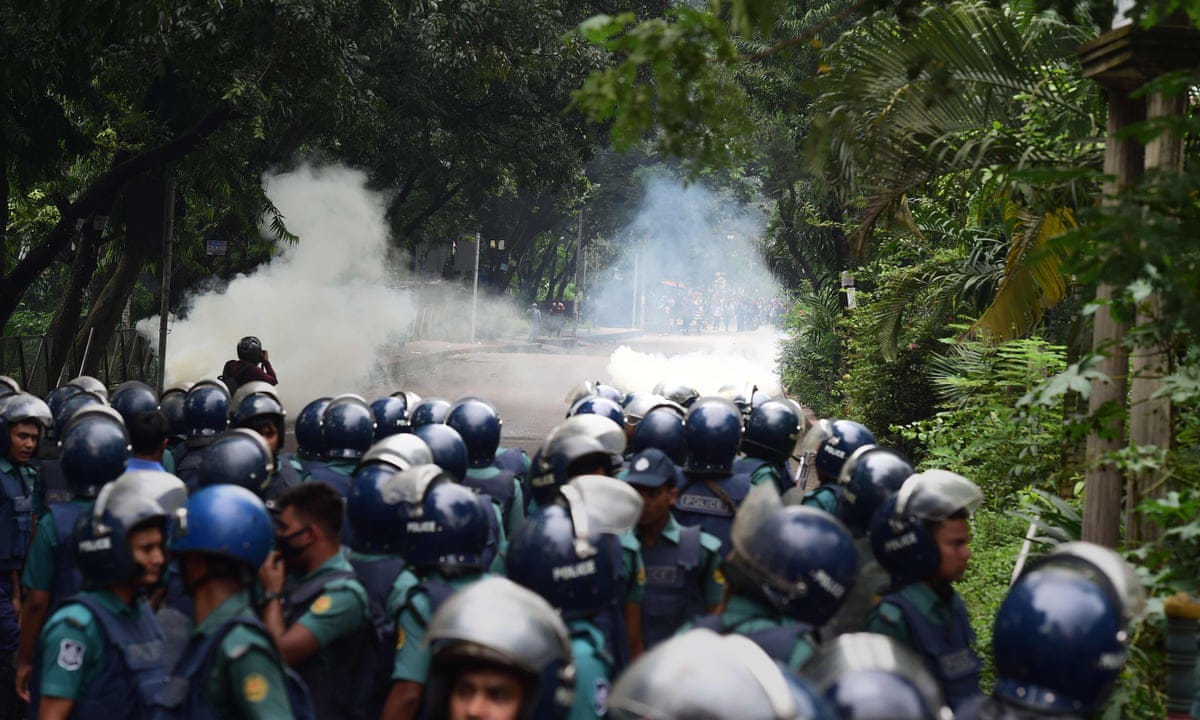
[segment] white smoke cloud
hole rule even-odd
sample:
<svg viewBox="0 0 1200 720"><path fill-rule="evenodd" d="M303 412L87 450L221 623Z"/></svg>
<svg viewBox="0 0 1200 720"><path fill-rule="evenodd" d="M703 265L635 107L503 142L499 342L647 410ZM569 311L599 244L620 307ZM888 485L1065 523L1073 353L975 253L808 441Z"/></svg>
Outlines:
<svg viewBox="0 0 1200 720"><path fill-rule="evenodd" d="M716 394L723 386L732 385L747 391L753 386L770 395L778 395L781 391L777 360L782 335L774 329L762 328L753 332L710 335L711 349L674 355L639 352L623 344L611 355L607 368L608 374L615 385L628 392L637 391L650 392L659 381L678 382L693 387L702 395Z"/></svg>
<svg viewBox="0 0 1200 720"><path fill-rule="evenodd" d="M225 361L234 357L237 340L246 335L259 336L278 375L281 399L292 415L311 399L373 385L385 361L384 352L406 336L417 314L412 293L399 288L391 269L384 199L367 188L364 173L339 166L316 168L307 165L286 174L263 177L266 194L284 216L288 229L299 237L297 244L282 246L274 259L249 275L238 275L225 288L192 297L185 317L174 321L167 339L166 382L191 381L218 375ZM138 322L138 329L157 347L158 317Z"/></svg>

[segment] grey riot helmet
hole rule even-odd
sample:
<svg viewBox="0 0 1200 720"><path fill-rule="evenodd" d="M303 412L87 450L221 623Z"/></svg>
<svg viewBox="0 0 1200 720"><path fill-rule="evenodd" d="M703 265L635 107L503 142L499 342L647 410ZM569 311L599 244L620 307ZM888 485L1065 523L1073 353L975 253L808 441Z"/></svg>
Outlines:
<svg viewBox="0 0 1200 720"><path fill-rule="evenodd" d="M608 698L608 717L614 720L679 720L697 718L708 720L830 720L834 717L804 681L792 677L752 641L740 635L720 635L705 629L696 629L678 635L659 644L638 658L618 679Z"/></svg>
<svg viewBox="0 0 1200 720"><path fill-rule="evenodd" d="M426 637L433 655L425 695L431 718L445 718L454 681L458 673L478 669L498 669L514 673L521 679L525 690L518 715L521 720L560 720L569 714L574 696L575 672L569 633L558 613L538 595L505 578L489 578L475 583L452 595L432 617Z"/></svg>
<svg viewBox="0 0 1200 720"><path fill-rule="evenodd" d="M887 636L871 633L850 633L841 635L822 648L805 667L804 672L839 716L846 718L887 718L891 720L951 720L954 716L946 704L939 682L929 672L920 657L908 647Z"/></svg>
<svg viewBox="0 0 1200 720"><path fill-rule="evenodd" d="M67 384L78 387L85 391L91 392L99 396L106 404L108 401L108 391L103 382L91 376L81 375L69 381Z"/></svg>

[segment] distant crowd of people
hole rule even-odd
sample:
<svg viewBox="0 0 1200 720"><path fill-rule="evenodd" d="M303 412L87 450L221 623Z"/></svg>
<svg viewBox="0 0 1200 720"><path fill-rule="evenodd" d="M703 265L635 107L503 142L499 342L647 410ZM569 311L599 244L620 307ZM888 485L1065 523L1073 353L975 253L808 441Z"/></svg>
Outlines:
<svg viewBox="0 0 1200 720"><path fill-rule="evenodd" d="M706 332L752 331L765 326L780 326L786 312L786 305L780 297L755 296L742 292L730 292L708 293L693 290L660 297L657 306L658 317L668 326L685 334Z"/></svg>

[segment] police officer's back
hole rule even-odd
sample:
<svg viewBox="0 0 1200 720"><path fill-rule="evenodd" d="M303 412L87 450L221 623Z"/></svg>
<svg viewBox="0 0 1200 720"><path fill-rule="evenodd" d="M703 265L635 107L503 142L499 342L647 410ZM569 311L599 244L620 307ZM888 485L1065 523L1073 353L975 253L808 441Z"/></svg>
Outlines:
<svg viewBox="0 0 1200 720"><path fill-rule="evenodd" d="M805 453L796 489L788 492L803 492L802 504L818 508L838 517L843 487L839 482L844 466L854 453L864 451L875 445L875 438L869 430L856 421L842 420L821 420L808 431L803 442ZM809 487L809 475L815 475L819 483L816 487Z"/></svg>
<svg viewBox="0 0 1200 720"><path fill-rule="evenodd" d="M620 594L621 548L616 533L625 532L634 525L641 512L642 500L626 483L602 476L586 476L574 480L562 489L560 501L541 508L520 528L511 540L508 574L511 579L538 593L561 613L570 632L576 668L575 700L569 717L577 720L604 716L607 691L616 673L613 657L604 631L595 619L615 607Z"/></svg>
<svg viewBox="0 0 1200 720"><path fill-rule="evenodd" d="M259 578L268 601L263 611L263 621L285 660L307 683L319 718L358 718L364 716L370 687L370 654L362 651L375 643L368 596L340 547L344 508L343 496L326 483L312 482L287 490L277 501L275 550L260 570Z"/></svg>
<svg viewBox="0 0 1200 720"><path fill-rule="evenodd" d="M395 494L406 499L409 509L402 515L401 552L410 566L397 577L388 600L388 612L395 620L395 657L391 677L393 682L384 707L385 717L406 719L416 717L430 669L430 653L424 641L433 614L454 594L485 576L485 554L493 512L490 502L457 483L437 466L416 466L400 473L393 480Z"/></svg>
<svg viewBox="0 0 1200 720"><path fill-rule="evenodd" d="M826 513L811 508L782 505L774 486L768 483L754 488L735 520L725 574L728 585L726 608L718 615L709 615L695 622L694 627L707 628L723 634L736 633L750 638L774 659L796 671L811 658L816 644L812 632L832 617L853 586L857 571L857 558L850 535L840 523Z"/></svg>
<svg viewBox="0 0 1200 720"><path fill-rule="evenodd" d="M167 677L163 654L163 636L150 606L140 592L159 583L165 564L163 544L168 512L159 501L158 492L163 488L156 478L145 484L143 472L130 473L104 487L91 510L77 522L72 537L79 566L90 588L67 599L46 623L40 637L31 686L31 711L42 717L89 717L146 718ZM183 498L182 482L171 478L177 498Z"/></svg>
<svg viewBox="0 0 1200 720"><path fill-rule="evenodd" d="M914 648L940 683L953 710L980 695L979 678L980 663L974 649L974 636L965 604L952 585L965 574L969 557L969 515L983 501L980 489L964 477L942 470L929 470L909 477L897 493L876 511L870 533L874 554L892 579L889 590L872 610L867 621L867 630L888 635Z"/></svg>
<svg viewBox="0 0 1200 720"><path fill-rule="evenodd" d="M805 675L828 702L843 718L886 718L890 720L946 720L955 716L948 707L938 682L924 666L919 657L908 647L887 636L870 633L849 633L840 636L824 645L813 660L805 668Z"/></svg>
<svg viewBox="0 0 1200 720"><path fill-rule="evenodd" d="M175 474L193 491L198 487L198 475L201 456L204 448L216 439L227 427L230 396L227 388L218 380L202 380L188 390L184 400L184 415L188 430L188 437L171 448L171 465Z"/></svg>
<svg viewBox="0 0 1200 720"><path fill-rule="evenodd" d="M733 465L741 438L741 414L731 401L717 397L697 399L688 411L685 421L685 437L688 449L688 456L684 468L684 479L675 508L677 517L682 524L699 526L728 545L734 513L749 492L750 484L748 476L733 473Z"/></svg>
<svg viewBox="0 0 1200 720"><path fill-rule="evenodd" d="M503 518L506 535L510 535L524 518L526 503L519 473L497 466L497 455L501 434L502 422L498 413L489 403L477 398L464 398L457 402L450 410L446 417L445 424L459 433L467 447L469 467L463 480L463 484L487 495L498 504Z"/></svg>
<svg viewBox="0 0 1200 720"><path fill-rule="evenodd" d="M774 483L780 496L792 488L792 481L788 474L786 463L791 456L799 437L801 420L787 403L776 400L768 400L757 405L750 411L741 445L744 456L736 461L734 470L748 476L752 485L768 482Z"/></svg>
<svg viewBox="0 0 1200 720"><path fill-rule="evenodd" d="M262 501L247 489L231 485L217 485L202 489L189 498L172 535L168 548L179 558L185 586L194 603L194 626L187 646L173 669L166 688L157 700L156 720L227 718L254 720L311 717L311 708L300 686L290 681L286 666L251 600L256 576L272 545L271 519Z"/></svg>
<svg viewBox="0 0 1200 720"><path fill-rule="evenodd" d="M371 447L374 440L374 416L366 401L356 395L346 394L335 397L322 411L320 428L323 453L322 460L309 459L304 463L307 472L303 482L317 481L326 483L332 487L344 498L349 491L349 477L359 461Z"/></svg>

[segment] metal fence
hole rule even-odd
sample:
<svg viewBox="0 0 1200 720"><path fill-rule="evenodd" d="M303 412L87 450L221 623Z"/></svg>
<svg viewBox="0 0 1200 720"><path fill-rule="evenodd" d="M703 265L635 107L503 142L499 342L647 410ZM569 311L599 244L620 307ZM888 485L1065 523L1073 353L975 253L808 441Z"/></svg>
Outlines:
<svg viewBox="0 0 1200 720"><path fill-rule="evenodd" d="M86 372L96 377L110 388L128 380L140 380L155 387L157 379L157 363L148 341L133 328L116 330L105 348L94 347L91 333L82 343L73 343L66 355L67 359L61 372L55 377L50 365L51 341L44 335L0 336L0 373L12 377L27 391L42 396L61 383Z"/></svg>

